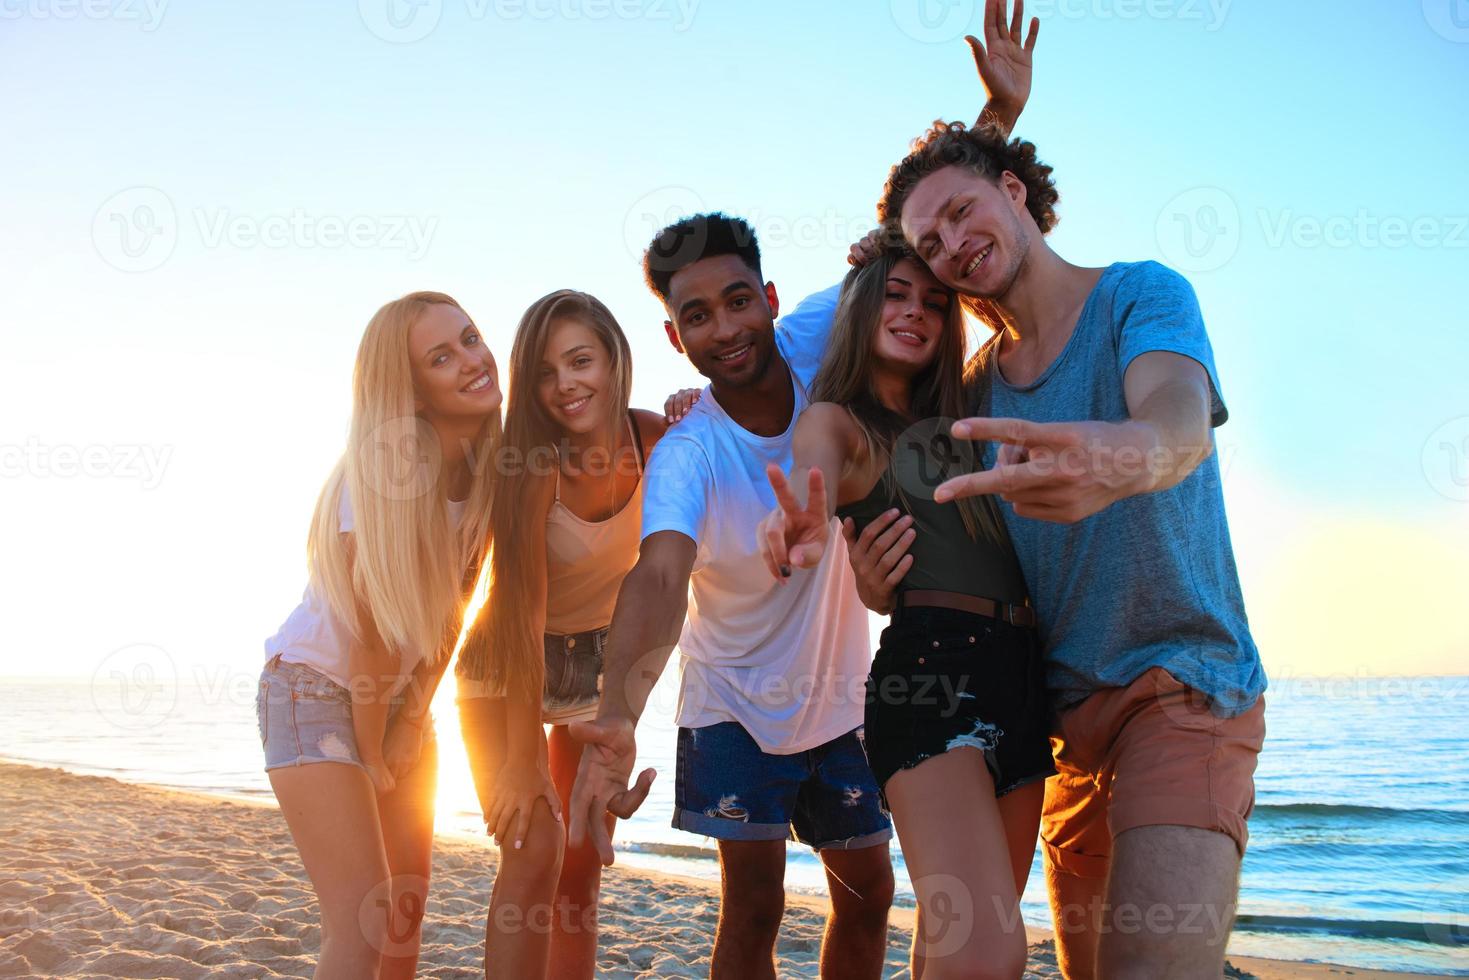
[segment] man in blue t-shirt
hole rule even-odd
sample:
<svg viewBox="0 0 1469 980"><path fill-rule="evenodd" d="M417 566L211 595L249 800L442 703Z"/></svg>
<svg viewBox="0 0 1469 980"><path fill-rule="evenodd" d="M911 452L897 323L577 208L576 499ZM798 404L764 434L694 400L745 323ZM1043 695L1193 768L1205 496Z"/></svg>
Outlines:
<svg viewBox="0 0 1469 980"><path fill-rule="evenodd" d="M1085 269L1063 260L1047 244L1058 192L1031 144L960 124L937 124L891 172L878 214L948 286L991 305L1002 326L978 356L975 415L954 425L955 436L982 441L985 469L939 485L935 499L996 494L1028 582L1046 650L1057 774L1048 783L1041 830L1060 957L1066 976L1219 976L1235 906L1256 762L1262 742L1265 676L1247 623L1227 526L1212 432L1227 416L1197 299L1185 278L1151 261Z"/></svg>

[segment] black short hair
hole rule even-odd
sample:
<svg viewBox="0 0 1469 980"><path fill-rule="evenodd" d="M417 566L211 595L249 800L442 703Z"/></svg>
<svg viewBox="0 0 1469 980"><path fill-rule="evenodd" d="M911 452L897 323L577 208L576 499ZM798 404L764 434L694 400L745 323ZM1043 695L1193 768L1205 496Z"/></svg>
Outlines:
<svg viewBox="0 0 1469 980"><path fill-rule="evenodd" d="M755 231L745 220L716 212L691 216L661 230L650 243L643 256L643 269L647 286L667 303L672 279L676 272L702 259L731 254L736 255L755 273L758 280L763 283L759 247Z"/></svg>

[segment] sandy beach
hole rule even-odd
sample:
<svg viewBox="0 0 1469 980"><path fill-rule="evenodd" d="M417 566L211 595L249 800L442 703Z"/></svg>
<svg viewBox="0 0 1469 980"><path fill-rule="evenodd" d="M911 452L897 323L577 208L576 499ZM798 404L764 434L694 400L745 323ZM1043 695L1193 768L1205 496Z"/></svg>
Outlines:
<svg viewBox="0 0 1469 980"><path fill-rule="evenodd" d="M0 977L310 977L319 941L314 898L283 820L273 805L257 805L39 768L0 764L0 933ZM709 883L618 867L605 875L599 976L620 978L706 976L719 899ZM432 895L424 928L420 975L435 978L479 977L486 906L498 856L491 843L440 837L437 844ZM781 976L815 976L823 916L822 901L792 895L777 949ZM1350 968L1233 957L1230 976L1272 978L1346 976L1362 978L1411 976ZM905 978L912 912L897 910L892 918L886 977ZM1029 977L1060 977L1045 930L1032 930Z"/></svg>

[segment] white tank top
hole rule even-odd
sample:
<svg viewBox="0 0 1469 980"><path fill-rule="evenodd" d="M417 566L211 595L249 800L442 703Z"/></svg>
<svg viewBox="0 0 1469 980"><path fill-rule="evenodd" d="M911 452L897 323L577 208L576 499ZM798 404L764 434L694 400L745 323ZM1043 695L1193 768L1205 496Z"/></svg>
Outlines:
<svg viewBox="0 0 1469 980"><path fill-rule="evenodd" d="M277 632L265 641L266 659L279 655L282 660L312 667L341 686L350 689L350 630L338 620L327 602L308 583L301 602L290 614ZM355 527L348 489L343 485L339 498L339 531L348 533ZM394 696L407 684L411 670L422 656L421 650L415 656L403 658L400 675L392 690ZM449 499L447 503L449 520L457 527L463 520L466 502Z"/></svg>
<svg viewBox="0 0 1469 980"><path fill-rule="evenodd" d="M558 464L555 499L548 512L546 528L547 571L546 632L553 635L566 635L599 629L610 625L621 581L636 562L639 553L642 501L644 488L642 440L630 415L628 421L636 452L639 478L633 494L618 512L603 522L589 522L577 516L559 500L560 468Z"/></svg>

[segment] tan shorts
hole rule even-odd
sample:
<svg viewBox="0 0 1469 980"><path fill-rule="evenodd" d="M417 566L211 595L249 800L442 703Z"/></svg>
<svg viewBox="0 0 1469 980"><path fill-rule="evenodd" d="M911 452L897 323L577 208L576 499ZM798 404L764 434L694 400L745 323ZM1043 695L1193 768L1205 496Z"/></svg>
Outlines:
<svg viewBox="0 0 1469 980"><path fill-rule="evenodd" d="M1040 834L1050 863L1061 870L1082 877L1106 877L1114 837L1130 829L1150 825L1173 825L1204 828L1230 835L1243 855L1248 839L1247 820L1254 806L1254 771L1265 733L1263 695L1244 713L1226 720L1213 715L1199 692L1183 684L1161 667L1153 667L1127 686L1100 691L1061 713L1054 724L1051 742L1057 774L1047 781Z"/></svg>

